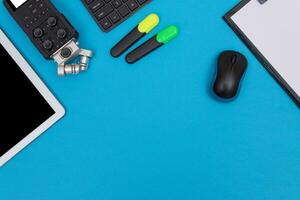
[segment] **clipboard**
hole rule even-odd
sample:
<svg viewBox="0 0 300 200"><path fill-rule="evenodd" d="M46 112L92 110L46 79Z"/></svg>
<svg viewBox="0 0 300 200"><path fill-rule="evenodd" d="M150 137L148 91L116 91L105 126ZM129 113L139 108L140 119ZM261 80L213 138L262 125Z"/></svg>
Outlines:
<svg viewBox="0 0 300 200"><path fill-rule="evenodd" d="M293 23L300 19L300 0L243 0L227 13L225 14L223 18L226 22L246 45L261 63L295 102L300 109L300 24Z"/></svg>

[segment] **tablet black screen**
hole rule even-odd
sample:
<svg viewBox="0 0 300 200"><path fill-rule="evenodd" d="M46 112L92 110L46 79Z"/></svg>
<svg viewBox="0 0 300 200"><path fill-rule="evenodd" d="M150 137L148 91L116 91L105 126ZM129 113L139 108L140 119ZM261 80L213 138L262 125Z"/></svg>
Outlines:
<svg viewBox="0 0 300 200"><path fill-rule="evenodd" d="M27 77L0 43L0 53L1 85L2 91L1 96L2 100L0 105L1 109L1 124L3 125L0 132L0 156L4 155L4 154L18 143L55 113L54 111Z"/></svg>

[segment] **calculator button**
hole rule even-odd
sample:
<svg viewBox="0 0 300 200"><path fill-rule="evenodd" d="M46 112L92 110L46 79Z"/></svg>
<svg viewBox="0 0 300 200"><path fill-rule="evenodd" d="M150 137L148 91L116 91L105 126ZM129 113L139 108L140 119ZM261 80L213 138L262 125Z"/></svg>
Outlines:
<svg viewBox="0 0 300 200"><path fill-rule="evenodd" d="M38 13L38 9L36 8L35 8L31 11L33 15L34 15Z"/></svg>
<svg viewBox="0 0 300 200"><path fill-rule="evenodd" d="M35 38L39 38L43 36L43 30L40 28L36 28L33 32Z"/></svg>
<svg viewBox="0 0 300 200"><path fill-rule="evenodd" d="M129 0L127 3L128 6L131 11L133 11L139 7L139 6L135 0Z"/></svg>
<svg viewBox="0 0 300 200"><path fill-rule="evenodd" d="M99 10L96 14L97 19L100 20L102 19L112 12L113 10L112 6L109 4Z"/></svg>
<svg viewBox="0 0 300 200"><path fill-rule="evenodd" d="M90 6L90 8L92 12L96 12L98 10L105 5L104 4L101 0L97 0L93 2Z"/></svg>
<svg viewBox="0 0 300 200"><path fill-rule="evenodd" d="M113 0L112 3L115 8L117 8L121 6L122 4L121 0Z"/></svg>
<svg viewBox="0 0 300 200"><path fill-rule="evenodd" d="M48 40L45 40L43 43L43 48L47 50L51 50L53 46L53 45L52 41Z"/></svg>
<svg viewBox="0 0 300 200"><path fill-rule="evenodd" d="M57 37L61 39L64 39L67 35L67 33L65 29L59 29L57 32Z"/></svg>
<svg viewBox="0 0 300 200"><path fill-rule="evenodd" d="M108 32L119 24L124 21L141 8L148 3L152 1L150 0L81 0L82 2L98 24L104 32Z"/></svg>
<svg viewBox="0 0 300 200"><path fill-rule="evenodd" d="M118 10L122 17L125 17L130 14L130 12L126 5L122 5L124 6L121 6Z"/></svg>
<svg viewBox="0 0 300 200"><path fill-rule="evenodd" d="M45 5L42 3L40 3L39 6L40 9L43 9Z"/></svg>
<svg viewBox="0 0 300 200"><path fill-rule="evenodd" d="M120 21L121 19L118 13L117 12L113 12L110 16L111 21L115 24L116 23Z"/></svg>
<svg viewBox="0 0 300 200"><path fill-rule="evenodd" d="M107 30L108 29L112 26L111 22L106 18L102 20L101 19L100 24L103 28L103 29Z"/></svg>
<svg viewBox="0 0 300 200"><path fill-rule="evenodd" d="M55 17L51 17L49 18L48 18L47 22L49 26L53 27L56 26L57 22L57 19Z"/></svg>

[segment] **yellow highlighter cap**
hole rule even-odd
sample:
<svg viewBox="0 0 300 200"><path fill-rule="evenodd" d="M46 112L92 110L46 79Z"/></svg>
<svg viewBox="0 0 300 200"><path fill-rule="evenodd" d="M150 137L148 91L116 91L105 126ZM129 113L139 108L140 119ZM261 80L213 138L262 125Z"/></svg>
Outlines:
<svg viewBox="0 0 300 200"><path fill-rule="evenodd" d="M158 25L160 20L159 19L158 15L156 14L151 14L147 16L144 20L139 23L138 28L139 32L144 33L148 33Z"/></svg>

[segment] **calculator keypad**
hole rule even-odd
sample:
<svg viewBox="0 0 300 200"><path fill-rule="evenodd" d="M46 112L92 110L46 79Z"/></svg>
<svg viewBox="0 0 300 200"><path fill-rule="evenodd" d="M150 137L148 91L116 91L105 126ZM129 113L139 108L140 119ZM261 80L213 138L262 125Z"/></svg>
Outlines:
<svg viewBox="0 0 300 200"><path fill-rule="evenodd" d="M64 16L56 10L56 9L49 0L28 0L15 11L14 10L13 15L19 23L35 45L44 56L49 60L53 54L62 47L68 42L72 39L78 37L78 33L76 31Z"/></svg>
<svg viewBox="0 0 300 200"><path fill-rule="evenodd" d="M151 1L152 0L82 0L83 3L99 26L104 32L108 32L125 20L128 18L142 7Z"/></svg>

